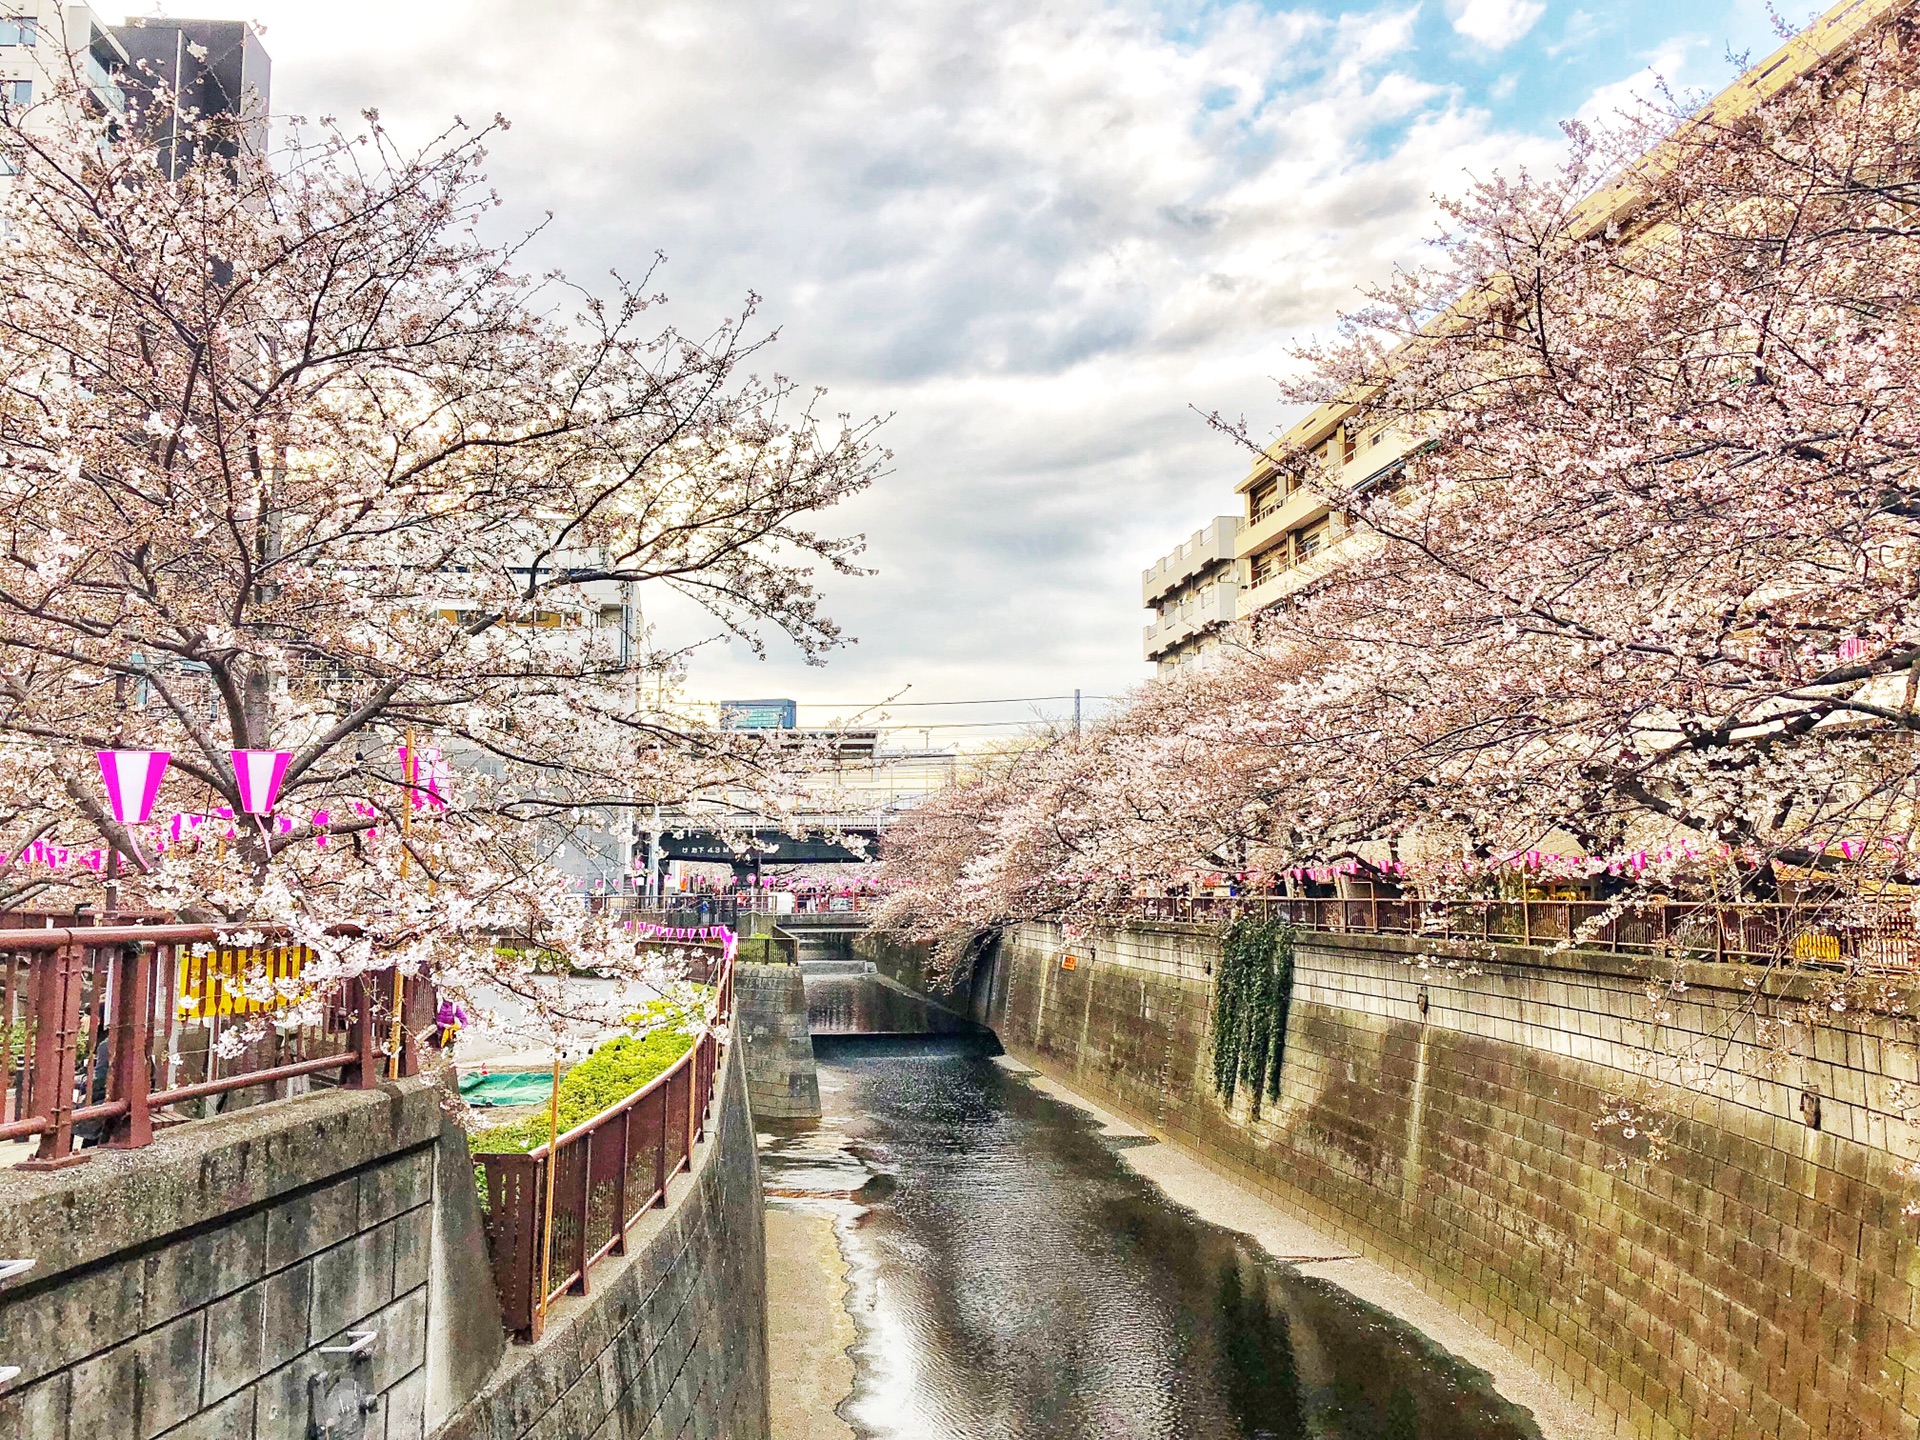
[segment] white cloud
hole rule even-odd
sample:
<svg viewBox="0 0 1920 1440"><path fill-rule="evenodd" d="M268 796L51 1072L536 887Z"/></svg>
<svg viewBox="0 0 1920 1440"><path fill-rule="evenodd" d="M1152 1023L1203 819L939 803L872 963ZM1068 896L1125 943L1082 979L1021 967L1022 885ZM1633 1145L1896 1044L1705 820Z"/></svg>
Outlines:
<svg viewBox="0 0 1920 1440"><path fill-rule="evenodd" d="M1457 33L1495 50L1503 49L1525 36L1545 13L1544 0L1447 0L1446 11Z"/></svg>
<svg viewBox="0 0 1920 1440"><path fill-rule="evenodd" d="M1685 79L1687 62L1699 45L1687 36L1666 41L1649 58L1643 67L1623 79L1595 90L1579 108L1576 118L1586 123L1604 126L1618 121L1621 117L1641 114L1649 105L1660 106L1663 102L1662 87L1682 87Z"/></svg>
<svg viewBox="0 0 1920 1440"><path fill-rule="evenodd" d="M861 642L821 676L708 652L695 669L697 687L855 699L913 679L921 696L1109 691L1141 673L1138 571L1207 518L1232 508L1243 456L1205 428L1192 406L1279 421L1269 378L1287 365L1287 346L1357 302L1357 287L1417 258L1435 220L1430 195L1492 170L1548 160L1547 142L1503 132L1409 69L1414 8L1335 19L1244 4L1150 5L1129 0L895 0L752 0L748 3L482 0L426 8L349 0L250 0L268 18L277 106L311 114L375 105L408 134L425 135L449 114L509 114L491 169L515 216L557 215L536 259L588 280L666 249L670 319L695 330L756 289L783 335L774 361L784 373L830 385L835 408L893 414L894 474L845 516L869 534L876 579L834 584L832 611Z"/></svg>

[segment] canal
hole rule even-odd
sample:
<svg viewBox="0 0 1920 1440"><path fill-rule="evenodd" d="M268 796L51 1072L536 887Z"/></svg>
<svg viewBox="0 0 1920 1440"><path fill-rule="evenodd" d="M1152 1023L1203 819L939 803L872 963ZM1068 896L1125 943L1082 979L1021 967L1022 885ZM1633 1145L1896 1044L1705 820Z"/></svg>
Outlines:
<svg viewBox="0 0 1920 1440"><path fill-rule="evenodd" d="M992 1040L938 1017L918 1017L951 1033L903 1035L916 1019L897 990L851 977L808 981L816 1018L864 1014L889 1037L817 1036L824 1119L784 1127L762 1151L770 1204L829 1212L850 1273L855 1388L838 1412L862 1440L1184 1440L1188 1437L1271 1437L1275 1440L1513 1440L1539 1436L1529 1417L1410 1328L1266 1256L1249 1240L1199 1220L1130 1169L1088 1116L1036 1090L994 1061Z"/></svg>

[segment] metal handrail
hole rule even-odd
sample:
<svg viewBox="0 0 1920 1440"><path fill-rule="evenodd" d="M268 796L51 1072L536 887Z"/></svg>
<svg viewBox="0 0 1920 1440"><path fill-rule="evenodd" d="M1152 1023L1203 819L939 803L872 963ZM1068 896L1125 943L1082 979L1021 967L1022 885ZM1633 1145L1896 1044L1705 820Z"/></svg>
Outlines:
<svg viewBox="0 0 1920 1440"><path fill-rule="evenodd" d="M263 972L297 976L313 956L282 927L161 923L0 929L0 1141L39 1137L39 1146L21 1168L57 1168L91 1159L91 1147L136 1148L152 1143L155 1120L170 1108L241 1089L269 1087L333 1071L342 1085L363 1089L379 1083L383 1068L407 1076L418 1070L417 1036L430 1026L435 1007L430 985L417 981L402 987L401 1054L385 1057L396 984L390 971L323 982L321 1022L251 1039L239 1057L221 1057L220 1035L240 1018L275 1015L294 1002L276 997L260 1001L243 993L242 983ZM253 938L248 946L229 943L236 932Z"/></svg>
<svg viewBox="0 0 1920 1440"><path fill-rule="evenodd" d="M733 962L721 958L707 1028L671 1066L638 1089L576 1127L525 1153L483 1154L474 1157L484 1177L487 1201L486 1234L505 1327L524 1343L536 1342L544 1329L546 1306L566 1293L588 1294L592 1266L609 1254L625 1254L628 1234L649 1208L665 1206L670 1179L691 1166L695 1144L703 1137L726 1047L723 1036L733 1008ZM547 1237L549 1166L553 1166L551 1240Z"/></svg>
<svg viewBox="0 0 1920 1440"><path fill-rule="evenodd" d="M1912 905L1881 902L1852 907L1765 902L1734 904L1662 900L1619 905L1609 900L1479 898L1431 900L1410 896L1344 898L1171 896L1134 898L1122 913L1136 919L1221 922L1247 915L1286 920L1302 929L1528 945L1550 944L1617 953L1677 953L1700 959L1767 964L1785 959L1817 965L1850 963L1892 970L1920 969L1920 918Z"/></svg>

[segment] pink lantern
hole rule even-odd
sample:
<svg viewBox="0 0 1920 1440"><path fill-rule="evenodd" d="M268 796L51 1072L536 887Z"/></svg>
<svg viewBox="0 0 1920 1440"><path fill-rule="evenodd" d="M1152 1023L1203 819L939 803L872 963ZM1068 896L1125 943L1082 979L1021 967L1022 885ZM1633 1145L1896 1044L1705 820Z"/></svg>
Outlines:
<svg viewBox="0 0 1920 1440"><path fill-rule="evenodd" d="M291 752L234 749L230 751L242 809L251 815L262 816L269 814L278 795L292 756Z"/></svg>
<svg viewBox="0 0 1920 1440"><path fill-rule="evenodd" d="M114 818L121 824L145 824L151 815L163 777L170 761L170 751L104 750L96 753Z"/></svg>

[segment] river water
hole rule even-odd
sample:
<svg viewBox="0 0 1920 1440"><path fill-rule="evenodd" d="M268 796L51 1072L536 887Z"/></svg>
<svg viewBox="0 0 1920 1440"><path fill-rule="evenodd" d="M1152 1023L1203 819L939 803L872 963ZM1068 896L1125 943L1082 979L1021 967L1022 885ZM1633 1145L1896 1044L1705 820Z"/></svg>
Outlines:
<svg viewBox="0 0 1920 1440"><path fill-rule="evenodd" d="M1275 1440L1521 1440L1539 1435L1528 1417L1412 1330L1326 1284L1266 1258L1251 1241L1198 1220L1125 1166L1090 1118L1028 1086L993 1062L991 1037L950 1034L910 1038L818 1038L824 1120L784 1128L761 1156L770 1202L832 1211L851 1272L857 1390L840 1411L863 1440L1180 1440L1190 1437L1271 1437ZM868 997L869 1010L897 1037L904 1023L894 997Z"/></svg>

